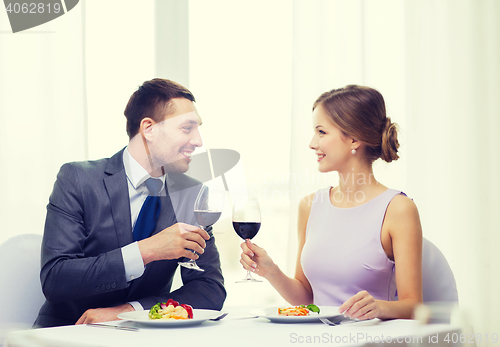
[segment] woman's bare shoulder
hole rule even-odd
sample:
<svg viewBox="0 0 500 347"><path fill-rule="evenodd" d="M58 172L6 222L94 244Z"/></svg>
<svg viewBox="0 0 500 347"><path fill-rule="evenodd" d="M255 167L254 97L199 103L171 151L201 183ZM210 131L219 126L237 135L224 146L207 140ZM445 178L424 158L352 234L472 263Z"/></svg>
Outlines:
<svg viewBox="0 0 500 347"><path fill-rule="evenodd" d="M299 238L299 242L303 245L305 238L306 230L310 214L312 204L314 199L315 193L311 193L300 200L299 204L298 215L298 219L297 223Z"/></svg>
<svg viewBox="0 0 500 347"><path fill-rule="evenodd" d="M416 205L412 199L403 194L397 194L391 201L387 209L387 214L395 215L397 217L401 217L405 215L411 215L418 214L418 210Z"/></svg>
<svg viewBox="0 0 500 347"><path fill-rule="evenodd" d="M398 194L392 199L387 209L384 223L388 225L392 235L393 232L403 231L407 232L410 230L414 230L417 232L421 232L420 218L417 207L413 200L402 194Z"/></svg>
<svg viewBox="0 0 500 347"><path fill-rule="evenodd" d="M299 203L298 213L298 217L299 229L306 224L309 218L310 213L314 198L315 194L316 193L312 193L302 198Z"/></svg>
<svg viewBox="0 0 500 347"><path fill-rule="evenodd" d="M310 210L311 207L316 193L312 193L308 195L307 195L300 200L299 205L299 210L301 210L305 209Z"/></svg>

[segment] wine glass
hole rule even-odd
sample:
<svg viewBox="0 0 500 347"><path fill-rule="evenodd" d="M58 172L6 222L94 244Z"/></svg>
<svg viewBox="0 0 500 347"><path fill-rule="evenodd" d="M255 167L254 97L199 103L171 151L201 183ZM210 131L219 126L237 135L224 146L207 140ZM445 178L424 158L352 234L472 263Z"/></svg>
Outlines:
<svg viewBox="0 0 500 347"><path fill-rule="evenodd" d="M221 215L223 210L225 199L225 189L223 183L216 179L203 184L199 192L194 205L194 214L196 221L202 229L207 231L208 228L217 222ZM189 261L182 262L178 262L179 265L191 269L199 271L204 271L204 269L200 268L193 259L189 259ZM212 234L208 231L210 235ZM196 252L190 250L194 253Z"/></svg>
<svg viewBox="0 0 500 347"><path fill-rule="evenodd" d="M244 198L236 199L233 205L233 212L232 221L233 227L238 235L244 240L254 238L259 230L261 225L261 217L259 203L255 197ZM247 274L245 278L235 283L259 282L263 282L251 276L251 272L247 270Z"/></svg>

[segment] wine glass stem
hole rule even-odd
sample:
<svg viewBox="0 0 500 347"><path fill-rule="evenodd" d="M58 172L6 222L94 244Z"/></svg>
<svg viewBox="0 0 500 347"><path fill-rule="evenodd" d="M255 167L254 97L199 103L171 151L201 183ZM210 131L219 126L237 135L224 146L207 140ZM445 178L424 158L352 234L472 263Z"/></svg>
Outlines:
<svg viewBox="0 0 500 347"><path fill-rule="evenodd" d="M194 263L195 263L195 260L194 259L190 259L189 262ZM193 254L197 254L196 251L192 250L190 250ZM200 229L204 230L206 229L202 226L200 226Z"/></svg>
<svg viewBox="0 0 500 347"><path fill-rule="evenodd" d="M252 276L250 271L248 270L247 269L247 274L245 279L248 280L252 280L253 278L253 276Z"/></svg>

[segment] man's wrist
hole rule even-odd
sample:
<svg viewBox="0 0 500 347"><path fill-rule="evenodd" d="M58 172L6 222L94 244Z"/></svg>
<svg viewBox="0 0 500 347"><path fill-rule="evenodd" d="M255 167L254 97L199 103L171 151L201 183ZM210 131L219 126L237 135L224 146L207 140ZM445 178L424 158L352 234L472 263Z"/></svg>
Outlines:
<svg viewBox="0 0 500 347"><path fill-rule="evenodd" d="M148 238L137 242L143 261L144 266L151 262L155 260L153 256L154 256L154 252L151 252L149 247L148 246Z"/></svg>

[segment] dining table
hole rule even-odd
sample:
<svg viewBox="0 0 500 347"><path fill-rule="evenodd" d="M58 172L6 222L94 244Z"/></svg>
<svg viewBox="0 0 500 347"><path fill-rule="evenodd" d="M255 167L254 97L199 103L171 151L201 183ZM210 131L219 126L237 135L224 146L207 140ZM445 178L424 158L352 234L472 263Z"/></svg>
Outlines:
<svg viewBox="0 0 500 347"><path fill-rule="evenodd" d="M328 325L317 318L304 321L291 321L276 320L267 316L263 308L237 307L228 307L210 316L213 320L207 319L195 324L144 324L137 321L119 320L93 325L78 325L11 331L4 342L4 347L36 347L40 346L63 347L71 347L114 346L118 347L181 346L210 346L219 347L250 346L254 347L279 346L308 346L312 345L341 346L459 346L461 332L460 327L448 324L423 324L417 320L405 319L363 321L357 322L343 322L337 325ZM336 322L334 316L329 322ZM225 313L224 317L218 320Z"/></svg>

